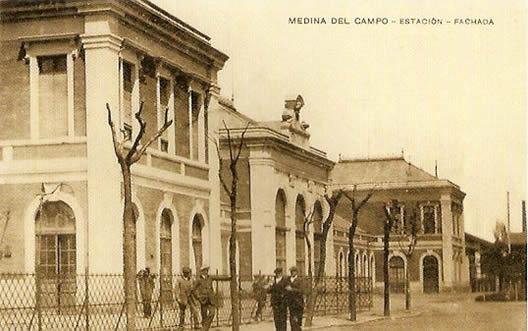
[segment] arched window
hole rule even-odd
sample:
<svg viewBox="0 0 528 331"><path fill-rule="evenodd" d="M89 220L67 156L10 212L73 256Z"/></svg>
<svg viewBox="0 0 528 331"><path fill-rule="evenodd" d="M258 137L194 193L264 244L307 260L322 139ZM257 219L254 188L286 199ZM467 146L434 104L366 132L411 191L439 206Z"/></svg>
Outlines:
<svg viewBox="0 0 528 331"><path fill-rule="evenodd" d="M75 280L76 266L76 256L75 217L72 209L65 203L61 201L49 201L41 204L37 213L35 222L36 242L36 270L41 273L44 282L41 288L42 298L42 304L50 306L70 305L75 303L76 284Z"/></svg>
<svg viewBox="0 0 528 331"><path fill-rule="evenodd" d="M344 259L343 252L340 252L338 256L337 271L337 275L338 277L342 277L343 275Z"/></svg>
<svg viewBox="0 0 528 331"><path fill-rule="evenodd" d="M369 267L368 265L367 256L365 255L363 255L363 270L362 275L363 277L367 277L368 275L369 269L368 271Z"/></svg>
<svg viewBox="0 0 528 331"><path fill-rule="evenodd" d="M322 237L322 209L319 201L316 201L314 205L314 209L312 217L313 217L314 239L314 273L317 273L320 263L321 256L320 252Z"/></svg>
<svg viewBox="0 0 528 331"><path fill-rule="evenodd" d="M389 261L389 276L390 288L392 292L397 293L404 293L405 277L404 261L402 257L398 256L392 256Z"/></svg>
<svg viewBox="0 0 528 331"><path fill-rule="evenodd" d="M286 201L284 192L281 190L279 190L276 197L275 208L275 237L276 259L276 267L281 267L284 271L286 268L286 230L287 232L286 223Z"/></svg>
<svg viewBox="0 0 528 331"><path fill-rule="evenodd" d="M162 295L163 301L168 302L172 301L172 231L173 217L171 211L167 209L164 209L161 214L160 235L160 276L162 281L161 284Z"/></svg>
<svg viewBox="0 0 528 331"><path fill-rule="evenodd" d="M194 216L192 224L192 246L194 254L194 258L195 266L196 270L199 270L203 263L203 236L202 232L204 224L203 218L198 214Z"/></svg>
<svg viewBox="0 0 528 331"><path fill-rule="evenodd" d="M305 245L304 233L305 209L305 204L304 199L300 194L296 200L295 211L295 227L296 257L296 265L298 269L299 274L302 275L305 273L306 262Z"/></svg>
<svg viewBox="0 0 528 331"><path fill-rule="evenodd" d="M375 259L373 255L370 257L370 261L369 274L368 276L372 279L373 285L374 287L375 277Z"/></svg>

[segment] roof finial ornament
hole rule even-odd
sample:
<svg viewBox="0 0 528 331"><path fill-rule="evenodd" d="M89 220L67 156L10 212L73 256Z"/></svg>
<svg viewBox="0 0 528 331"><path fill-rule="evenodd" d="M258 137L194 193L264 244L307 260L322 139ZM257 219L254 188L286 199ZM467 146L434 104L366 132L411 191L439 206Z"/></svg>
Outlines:
<svg viewBox="0 0 528 331"><path fill-rule="evenodd" d="M297 121L300 121L300 111L301 109L304 105L304 101L301 95L299 94L296 99L294 107L295 117Z"/></svg>

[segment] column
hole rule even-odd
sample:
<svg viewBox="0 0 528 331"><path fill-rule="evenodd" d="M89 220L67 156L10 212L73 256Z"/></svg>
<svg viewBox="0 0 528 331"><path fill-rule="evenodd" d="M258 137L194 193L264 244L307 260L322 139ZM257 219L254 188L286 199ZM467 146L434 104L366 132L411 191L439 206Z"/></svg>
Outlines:
<svg viewBox="0 0 528 331"><path fill-rule="evenodd" d="M87 27L88 33L82 36L82 41L85 52L87 135L87 167L88 189L88 221L89 261L90 273L123 273L123 234L121 184L121 173L113 147L111 131L107 122L107 115L106 102L111 106L113 122L119 125L119 54L121 39L111 34L90 34Z"/></svg>
<svg viewBox="0 0 528 331"><path fill-rule="evenodd" d="M273 165L268 152L251 150L250 153L249 165L250 163L251 203L251 234L252 256L252 273L258 275L259 271L265 274L272 274L275 267L276 256L275 241L275 200L277 192L277 186L274 180L275 177Z"/></svg>
<svg viewBox="0 0 528 331"><path fill-rule="evenodd" d="M219 162L216 148L209 148L209 182L211 186L211 190L209 202L209 215L210 237L210 249L213 254L210 263L212 271L217 271L222 274L222 257L221 234L220 196L220 191L223 190L220 183L218 175ZM209 119L210 126L209 128L211 135L217 137L218 119L218 101L220 89L217 87L210 88L211 96L209 107Z"/></svg>
<svg viewBox="0 0 528 331"><path fill-rule="evenodd" d="M451 197L448 195L442 195L441 199L442 217L442 253L443 286L447 289L451 289L454 283L454 265L453 254L452 235L453 231L452 224L452 220Z"/></svg>

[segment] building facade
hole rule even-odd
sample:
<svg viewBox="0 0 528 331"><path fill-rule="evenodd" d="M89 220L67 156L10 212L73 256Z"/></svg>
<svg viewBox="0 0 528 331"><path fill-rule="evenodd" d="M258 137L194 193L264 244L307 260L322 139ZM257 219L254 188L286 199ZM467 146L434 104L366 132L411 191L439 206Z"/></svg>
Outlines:
<svg viewBox="0 0 528 331"><path fill-rule="evenodd" d="M211 253L220 247L220 229L210 219L210 191L207 134L207 113L205 101L215 104L218 97L217 74L228 57L211 46L209 37L147 1L75 1L61 2L35 1L29 2L1 1L0 58L1 94L0 117L0 211L10 213L2 244L13 253L0 264L0 272L34 272L39 265L47 274L70 273L121 273L123 269L122 238L122 179L113 147L106 106L108 104L119 135L127 149L140 128L134 116L143 102L142 116L147 125L143 141L147 141L163 123L165 109L174 123L132 168L133 197L136 219L137 269L148 267L154 272L177 273L183 265L195 266L207 263L220 268L220 261L211 258Z"/></svg>
<svg viewBox="0 0 528 331"><path fill-rule="evenodd" d="M409 206L419 211L421 232L416 250L410 262L400 253L396 241L391 241L391 276L396 289L406 268L410 268L413 288L425 292L464 287L468 281L464 238L463 201L465 195L457 185L430 175L400 159L342 161L335 163L324 152L310 145L309 125L302 120L303 97L287 98L284 109L277 111L277 121L258 122L237 111L231 101L220 96L217 74L229 57L211 46L209 37L147 1L78 1L63 2L35 1L30 2L2 1L0 9L0 74L4 79L0 89L0 212L9 213L0 245L1 253L8 252L0 265L0 272L34 272L41 267L48 275L82 273L121 273L123 269L122 243L122 178L114 151L108 120L107 103L126 149L140 130L134 115L143 104L143 118L147 124L144 141L152 137L163 123L166 112L174 123L132 168L133 199L136 215L137 269L148 267L154 272L177 274L184 265L196 269L205 263L218 273L227 273L231 210L218 176L220 165L224 164L222 175L227 177L228 131L236 144L248 126L239 162L238 249L238 272L244 276L260 273L271 274L275 267L297 266L303 275L319 266L322 224L329 212L324 195L337 188L363 195L375 186L376 193L361 213L359 227L355 236L356 252L353 259L347 255L350 212L346 199L342 199L326 245L326 275L347 276L348 263L355 263L358 276L370 277L379 288L382 281L382 204L388 199L398 199L401 223L405 222ZM306 249L304 230L308 235L312 249Z"/></svg>
<svg viewBox="0 0 528 331"><path fill-rule="evenodd" d="M465 250L463 203L465 195L456 184L429 174L406 161L401 157L393 158L340 160L332 170L332 188L344 190L358 199L362 199L369 192L375 192L359 213L359 228L370 236L364 236L367 249L359 248L356 253L355 262L359 272L371 276L376 287L383 288L383 238L385 217L384 210L387 201L398 200L398 205L390 210L395 219L389 247L390 251L389 264L391 286L394 291L403 291L406 269L409 268L411 291L429 293L462 289L467 289L469 285L469 265ZM418 237L414 252L410 258L405 254L408 239L398 235L398 230L406 226L414 214L417 220ZM348 201L342 199L337 209L336 228L347 229L350 223L351 211ZM348 263L348 259L341 258L340 251L336 246L335 257Z"/></svg>

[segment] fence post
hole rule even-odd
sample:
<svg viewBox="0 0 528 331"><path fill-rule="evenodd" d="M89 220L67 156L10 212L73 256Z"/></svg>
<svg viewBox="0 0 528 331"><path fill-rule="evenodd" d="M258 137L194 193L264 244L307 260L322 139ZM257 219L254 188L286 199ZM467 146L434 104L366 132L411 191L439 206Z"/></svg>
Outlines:
<svg viewBox="0 0 528 331"><path fill-rule="evenodd" d="M42 296L41 287L41 281L40 270L40 266L37 266L36 275L35 273L36 285L36 308L35 306L37 313L37 322L38 330L41 331L42 329L42 322L41 301Z"/></svg>
<svg viewBox="0 0 528 331"><path fill-rule="evenodd" d="M240 322L242 325L243 320L242 315L242 298L241 294L242 292L241 279L240 275L237 275L238 279L238 301ZM234 323L234 319L233 322L231 323Z"/></svg>
<svg viewBox="0 0 528 331"><path fill-rule="evenodd" d="M89 291L88 285L89 287L88 272L87 273L88 268L86 266L85 269L85 300L86 304L85 311L85 329L88 330L89 330Z"/></svg>
<svg viewBox="0 0 528 331"><path fill-rule="evenodd" d="M327 294L328 296L326 285L326 278L324 275L322 279L323 281L323 292L324 290L323 303L324 314L326 317L327 313Z"/></svg>
<svg viewBox="0 0 528 331"><path fill-rule="evenodd" d="M160 282L159 289L159 293L158 297L160 310L160 325L162 329L164 324L163 321L163 273L160 269L160 273L159 282Z"/></svg>
<svg viewBox="0 0 528 331"><path fill-rule="evenodd" d="M216 282L215 293L217 299L217 303L215 307L216 311L216 326L219 327L219 302L220 302L218 286L219 283L218 278L218 269L216 269L216 277L214 280L215 284ZM223 301L223 298L222 299Z"/></svg>

